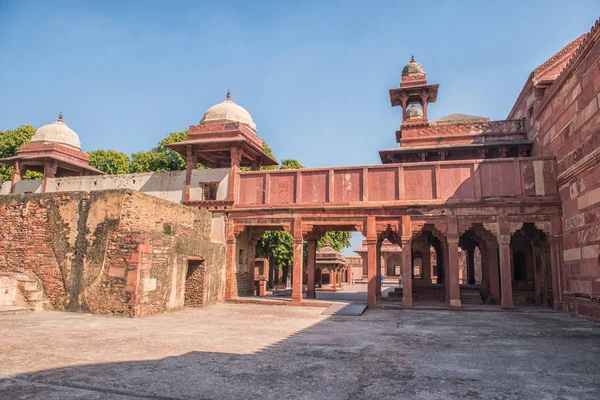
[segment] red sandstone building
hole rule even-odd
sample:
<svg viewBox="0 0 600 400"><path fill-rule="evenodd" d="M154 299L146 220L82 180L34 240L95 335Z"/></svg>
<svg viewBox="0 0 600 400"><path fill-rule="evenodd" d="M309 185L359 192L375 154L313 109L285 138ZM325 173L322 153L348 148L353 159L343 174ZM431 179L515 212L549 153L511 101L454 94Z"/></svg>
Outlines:
<svg viewBox="0 0 600 400"><path fill-rule="evenodd" d="M319 258L315 243L328 231L357 231L366 236L361 254L368 288L368 307L377 307L382 301L381 274L403 277L403 285L385 300L409 309L415 302L436 300L456 309L467 303L484 301L510 309L523 302L600 319L600 169L597 164L600 157L600 27L597 22L590 32L576 39L531 73L506 120L492 121L486 118L457 114L430 121L427 110L441 92L439 85L428 83L425 70L414 58L402 69L400 87L389 90L390 105L402 108L402 123L394 136L399 146L379 151L382 165L318 168L298 170L260 170L260 166L277 164L265 152L250 114L229 99L209 109L199 125L190 127L190 140L168 146L188 158L188 169L179 179L183 184L171 198L186 205L186 216L196 221L189 226L179 217L175 223L148 217L148 222L135 217L144 211L125 201L121 214L112 216L118 229L108 235L111 249L121 249L101 263L96 253L87 264L74 259L78 282L73 288L91 287L73 296L55 276L69 273L48 250L48 267L42 272L11 249L0 263L0 268L38 279L54 307L59 308L93 293L93 311L139 315L182 306L187 292L195 303L235 299L256 293L255 242L267 230L284 230L292 234L294 247L292 303L303 303L303 276L307 272L307 298L314 297ZM27 224L23 202L34 202L44 216L47 198L6 196L0 211L0 224L22 230ZM85 178L55 179L50 176L45 177L57 193ZM216 169L201 173L194 168L199 161ZM196 233L211 245L207 247L191 239ZM304 272L303 245L308 244L307 266ZM66 194L50 201L77 201ZM10 190L19 194L19 183L16 178ZM88 270L100 275L96 280L86 278ZM5 235L0 244L7 248L11 239ZM48 212L48 220L56 219L56 213ZM70 225L60 225L66 236ZM147 189L158 197L168 195ZM109 269L97 269L108 262Z"/></svg>

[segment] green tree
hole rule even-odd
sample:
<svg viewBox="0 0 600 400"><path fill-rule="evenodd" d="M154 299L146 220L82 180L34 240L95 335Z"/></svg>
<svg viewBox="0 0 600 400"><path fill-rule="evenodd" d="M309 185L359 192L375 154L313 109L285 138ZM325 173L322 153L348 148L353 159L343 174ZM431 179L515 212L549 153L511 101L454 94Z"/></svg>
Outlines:
<svg viewBox="0 0 600 400"><path fill-rule="evenodd" d="M166 145L169 144L184 141L188 139L188 130L181 132L175 132L170 134L164 139L159 142L157 147L152 148L150 151L137 152L132 154L130 168L130 172L134 173L147 172L158 172L184 170L186 169L186 159L180 154L167 148Z"/></svg>
<svg viewBox="0 0 600 400"><path fill-rule="evenodd" d="M30 125L23 125L18 128L11 130L0 132L0 158L10 157L16 155L19 149L22 145L29 144L31 138L35 132L35 128ZM4 164L0 164L0 181L12 180L13 171L13 167ZM43 175L37 172L27 170L22 179L42 179Z"/></svg>
<svg viewBox="0 0 600 400"><path fill-rule="evenodd" d="M104 172L111 175L118 174L127 174L130 170L130 158L124 153L113 150L96 150L88 152L90 163L91 166Z"/></svg>
<svg viewBox="0 0 600 400"><path fill-rule="evenodd" d="M268 144L264 141L263 140L262 145L263 151L269 156L275 159L275 156L272 150ZM277 169L277 166L275 165L271 166L264 166L259 169L263 170L272 170Z"/></svg>
<svg viewBox="0 0 600 400"><path fill-rule="evenodd" d="M279 169L285 170L286 169L303 169L304 167L298 160L292 159L283 159L281 162Z"/></svg>
<svg viewBox="0 0 600 400"><path fill-rule="evenodd" d="M329 231L317 242L317 249L324 247L328 242L330 247L339 252L348 247L352 244L350 242L351 232L343 231Z"/></svg>

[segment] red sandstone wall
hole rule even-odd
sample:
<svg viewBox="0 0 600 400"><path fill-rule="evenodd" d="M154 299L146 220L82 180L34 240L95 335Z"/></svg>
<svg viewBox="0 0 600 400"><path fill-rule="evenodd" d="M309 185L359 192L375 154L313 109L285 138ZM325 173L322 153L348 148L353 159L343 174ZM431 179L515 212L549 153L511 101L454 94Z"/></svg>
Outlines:
<svg viewBox="0 0 600 400"><path fill-rule="evenodd" d="M562 290L565 295L565 309L571 312L600 319L600 164L600 68L600 28L597 24L561 74L542 99L534 102L532 94L521 94L510 116L522 115L533 104L533 114L528 120L534 145L532 151L534 155L554 155L557 159L557 182L563 207L563 252L564 266L561 278Z"/></svg>
<svg viewBox="0 0 600 400"><path fill-rule="evenodd" d="M35 194L0 197L0 246L0 271L21 272L39 280L53 307L67 310L125 314L134 316L154 313L183 306L187 256L204 257L207 272L202 290L205 305L222 297L222 274L225 252L224 245L210 243L211 215L205 211L199 211L143 194L129 191L104 191L89 193Z"/></svg>

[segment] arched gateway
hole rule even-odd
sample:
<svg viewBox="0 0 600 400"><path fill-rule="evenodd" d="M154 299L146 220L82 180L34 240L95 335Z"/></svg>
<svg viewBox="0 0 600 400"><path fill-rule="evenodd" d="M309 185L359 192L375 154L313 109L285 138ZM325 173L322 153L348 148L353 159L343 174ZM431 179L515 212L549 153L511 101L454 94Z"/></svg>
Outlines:
<svg viewBox="0 0 600 400"><path fill-rule="evenodd" d="M292 302L302 303L303 243L308 242L308 276L314 277L316 242L327 231L359 231L365 236L365 260L368 283L368 307L374 307L381 299L381 247L384 240L401 247L401 263L404 282L401 295L403 307L412 307L415 290L421 295L435 285L449 306L459 308L468 296L459 280L459 247L466 253L467 285L479 285L487 300L500 302L505 309L514 307L513 291L530 290L528 270L543 263L535 277L532 292L536 303L560 302L561 293L557 288L556 273L560 259L561 209L555 181L556 163L554 157L529 157L532 142L528 140L524 119L496 121L457 113L431 122L427 117L428 104L436 101L439 85L428 85L423 67L413 59L402 71L400 87L389 91L391 105L402 107L402 123L395 136L400 147L380 151L382 165L292 170L259 170L262 165L272 165L276 162L265 153L250 114L232 101L229 94L224 102L209 109L199 125L190 127L189 141L167 145L187 158L186 192L184 204L207 209L226 216L226 237L227 249L225 298L232 298L252 292L256 240L267 230L285 230L293 236L294 249ZM216 167L231 166L226 200L195 198L190 190L193 170L197 162ZM413 279L413 260L419 255L421 275ZM475 280L475 251L480 261L481 282ZM432 281L431 250L435 251L436 279ZM315 278L309 280L308 297L314 297ZM527 253L516 249L528 240L531 245ZM517 259L528 259L526 266L514 265ZM240 171L241 166L250 167L250 171ZM525 276L524 284L515 277Z"/></svg>

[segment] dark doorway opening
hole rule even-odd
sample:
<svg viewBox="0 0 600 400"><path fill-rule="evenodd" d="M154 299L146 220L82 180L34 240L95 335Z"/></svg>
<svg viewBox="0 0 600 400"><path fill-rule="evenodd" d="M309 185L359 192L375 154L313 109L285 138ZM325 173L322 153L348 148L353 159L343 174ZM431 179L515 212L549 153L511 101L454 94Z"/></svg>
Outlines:
<svg viewBox="0 0 600 400"><path fill-rule="evenodd" d="M189 257L187 260L187 268L184 295L184 306L191 307L202 307L205 302L205 271L204 260L200 257Z"/></svg>

